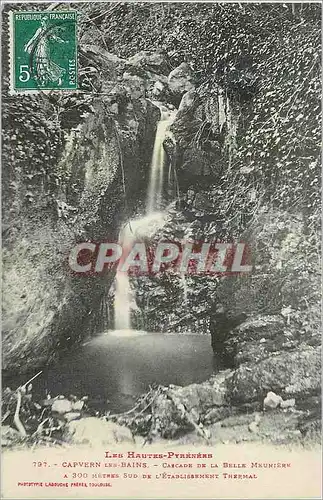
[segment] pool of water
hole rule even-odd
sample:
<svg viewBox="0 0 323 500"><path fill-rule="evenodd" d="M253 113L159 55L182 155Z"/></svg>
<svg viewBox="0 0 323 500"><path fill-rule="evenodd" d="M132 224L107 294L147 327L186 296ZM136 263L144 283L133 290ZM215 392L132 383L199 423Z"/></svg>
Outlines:
<svg viewBox="0 0 323 500"><path fill-rule="evenodd" d="M113 411L124 411L131 408L136 398L147 390L153 384L174 385L186 385L205 380L215 371L220 369L219 361L214 358L210 337L202 335L187 335L150 333L127 330L125 331L110 331L89 341L58 360L52 365L35 381L34 390L39 393L47 391L53 396L61 394L66 396L73 394L79 397L88 395L91 403L98 408L107 408Z"/></svg>

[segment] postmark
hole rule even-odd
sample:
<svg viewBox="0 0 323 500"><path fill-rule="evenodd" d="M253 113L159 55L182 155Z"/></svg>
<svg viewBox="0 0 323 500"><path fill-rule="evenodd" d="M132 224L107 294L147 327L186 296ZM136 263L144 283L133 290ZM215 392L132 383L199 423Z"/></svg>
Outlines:
<svg viewBox="0 0 323 500"><path fill-rule="evenodd" d="M67 90L74 90L78 89L77 68L77 11L65 10L67 11L16 11L10 13L10 59L11 93L30 93L40 91Z"/></svg>

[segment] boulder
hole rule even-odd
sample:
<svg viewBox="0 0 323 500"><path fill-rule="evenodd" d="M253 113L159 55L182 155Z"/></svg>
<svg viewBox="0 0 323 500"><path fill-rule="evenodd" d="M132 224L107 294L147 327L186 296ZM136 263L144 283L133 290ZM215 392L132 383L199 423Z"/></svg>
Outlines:
<svg viewBox="0 0 323 500"><path fill-rule="evenodd" d="M174 392L176 395L176 399L188 410L196 409L201 414L206 408L223 406L227 404L226 397L226 389L224 384L222 385L216 383L211 385L212 384L203 383L205 384L192 384L188 386L177 388Z"/></svg>
<svg viewBox="0 0 323 500"><path fill-rule="evenodd" d="M271 391L269 393L268 391L266 398L265 398L263 403L264 409L273 409L280 405L283 401L282 397L278 395Z"/></svg>
<svg viewBox="0 0 323 500"><path fill-rule="evenodd" d="M84 405L84 399L82 400L76 400L72 402L72 410L75 411L81 411L83 409Z"/></svg>
<svg viewBox="0 0 323 500"><path fill-rule="evenodd" d="M67 424L65 434L66 440L73 444L85 444L92 447L107 445L118 443L133 443L134 441L131 431L126 427L95 417L88 417L80 420L74 420Z"/></svg>
<svg viewBox="0 0 323 500"><path fill-rule="evenodd" d="M250 341L259 340L263 338L271 339L281 334L284 326L284 321L283 317L276 315L258 315L260 316L250 318L245 321L234 329L232 337L237 337L241 340L246 341Z"/></svg>
<svg viewBox="0 0 323 500"><path fill-rule="evenodd" d="M85 61L81 61L86 65L90 62L92 62L92 69L100 69L105 78L112 79L116 79L119 75L124 69L126 65L126 60L119 57L109 52L103 48L91 43L82 45L82 50L80 54L81 60L85 55ZM82 69L81 72L82 75Z"/></svg>
<svg viewBox="0 0 323 500"><path fill-rule="evenodd" d="M184 387L174 386L170 386L167 392L158 396L152 406L152 410L155 421L155 432L165 438L174 438L176 435L184 430L196 430L199 422L209 423L218 421L232 413L231 409L229 408L226 396L227 388L227 380L231 374L230 370L225 370L220 372L209 381L199 384L193 384Z"/></svg>
<svg viewBox="0 0 323 500"><path fill-rule="evenodd" d="M180 98L182 97L184 93L194 89L195 88L194 83L193 73L190 67L187 63L183 62L177 67L169 73L168 80L168 84L170 89L174 94Z"/></svg>
<svg viewBox="0 0 323 500"><path fill-rule="evenodd" d="M69 412L64 414L64 418L67 422L71 422L71 421L79 419L81 415L80 412Z"/></svg>
<svg viewBox="0 0 323 500"><path fill-rule="evenodd" d="M283 352L279 354L271 356L257 363L246 363L241 365L234 373L230 381L230 391L231 399L234 404L239 403L251 402L262 399L270 391L276 391L283 395L303 397L313 395L320 392L320 388L321 352L320 348L309 348L303 349L299 349L289 352Z"/></svg>
<svg viewBox="0 0 323 500"><path fill-rule="evenodd" d="M111 113L117 115L119 112L119 108L118 103L113 103L110 107L110 109Z"/></svg>
<svg viewBox="0 0 323 500"><path fill-rule="evenodd" d="M259 432L259 428L257 423L254 421L249 424L248 428L251 433L257 433Z"/></svg>
<svg viewBox="0 0 323 500"><path fill-rule="evenodd" d="M183 419L183 414L177 408L172 401L162 394L162 395L157 396L152 406L152 409L154 417L154 426L153 433L167 439L176 437L178 433L184 430L192 430L192 426L188 423L186 419Z"/></svg>

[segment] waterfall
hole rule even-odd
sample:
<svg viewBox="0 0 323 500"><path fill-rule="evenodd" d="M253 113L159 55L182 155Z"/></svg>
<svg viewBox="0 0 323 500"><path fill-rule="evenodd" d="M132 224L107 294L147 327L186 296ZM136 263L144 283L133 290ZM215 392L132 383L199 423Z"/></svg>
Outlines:
<svg viewBox="0 0 323 500"><path fill-rule="evenodd" d="M154 145L150 167L150 177L147 196L147 204L146 208L147 214L151 214L157 209L161 208L163 197L164 171L166 160L166 154L163 145L164 139L165 141L167 131L176 116L176 111L171 111L163 105L155 102L159 107L161 114L160 120L158 123L156 132Z"/></svg>
<svg viewBox="0 0 323 500"><path fill-rule="evenodd" d="M131 330L131 309L132 297L130 283L128 276L118 268L116 273L115 284L114 310L115 314L115 330ZM130 247L133 240L133 235L131 231L131 226L127 225L119 234L119 243L124 247Z"/></svg>
<svg viewBox="0 0 323 500"><path fill-rule="evenodd" d="M171 111L161 103L153 103L159 107L161 114L160 120L157 125L152 157L150 165L150 175L147 195L146 208L146 215L141 218L135 219L131 221L120 231L119 238L119 243L125 248L130 248L134 242L140 238L150 238L164 225L165 219L165 213L157 210L161 208L163 197L163 189L166 161L166 156L163 144L168 128L176 116L176 111ZM122 272L118 267L116 275L115 282L114 314L115 312L115 330L120 331L127 331L131 330L131 311L136 308L135 300L132 292L129 278L126 272Z"/></svg>
<svg viewBox="0 0 323 500"><path fill-rule="evenodd" d="M115 330L131 330L131 311L130 307L131 299L131 294L130 283L128 278L125 274L121 272L117 272L116 279L116 285L114 306L115 312Z"/></svg>
<svg viewBox="0 0 323 500"><path fill-rule="evenodd" d="M114 325L115 330L122 331L131 330L131 311L137 309L134 294L131 288L130 281L127 273L121 271L118 266L115 281L114 309L115 319ZM125 249L130 249L133 243L141 239L152 238L155 233L164 226L166 214L162 212L154 212L143 217L131 221L120 231L119 238L119 243Z"/></svg>

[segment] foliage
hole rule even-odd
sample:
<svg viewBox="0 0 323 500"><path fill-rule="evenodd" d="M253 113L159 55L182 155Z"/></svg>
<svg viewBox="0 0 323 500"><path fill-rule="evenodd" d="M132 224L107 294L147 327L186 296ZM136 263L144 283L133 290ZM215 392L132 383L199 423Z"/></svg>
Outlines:
<svg viewBox="0 0 323 500"><path fill-rule="evenodd" d="M231 204L230 218L238 207L246 206L246 211L253 212L257 204L250 202L243 203L243 196L247 193L265 196L265 201L274 203L277 207L302 212L310 225L317 220L317 207L320 197L319 145L320 141L320 6L312 4L150 4L117 4L108 9L88 3L81 7L89 30L89 19L93 19L96 29L94 36L99 46L104 38L109 50L126 58L141 50L164 50L173 68L183 61L189 62L204 90L211 96L217 85L221 85L232 99L241 103L242 127L232 168L240 173L239 179L244 186L241 195L235 195L235 203ZM222 180L224 191L230 190L231 178L225 171ZM243 103L251 101L251 108Z"/></svg>
<svg viewBox="0 0 323 500"><path fill-rule="evenodd" d="M251 181L263 187L267 200L282 208L296 212L301 211L310 225L316 219L320 196L320 154L319 150L320 138L320 68L319 47L320 27L308 23L303 19L288 28L284 26L279 40L274 33L259 49L259 61L257 71L262 77L257 98L254 104L245 133L237 152L240 170Z"/></svg>

